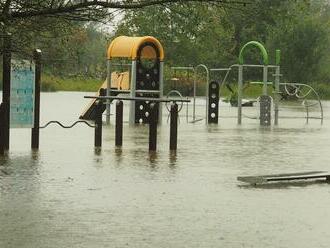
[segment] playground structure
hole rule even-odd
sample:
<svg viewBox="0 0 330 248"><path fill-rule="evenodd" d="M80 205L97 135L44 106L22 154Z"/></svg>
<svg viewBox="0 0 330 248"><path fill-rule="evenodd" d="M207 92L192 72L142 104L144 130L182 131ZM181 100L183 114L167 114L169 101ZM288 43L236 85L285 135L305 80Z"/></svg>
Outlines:
<svg viewBox="0 0 330 248"><path fill-rule="evenodd" d="M132 98L136 97L161 98L163 97L163 69L164 51L160 42L155 38L150 36L140 37L133 37L121 36L114 39L109 46L107 53L107 89L106 96L122 94L129 94ZM131 101L130 105L129 124L142 123L149 123L150 105L145 101ZM126 72L129 76L129 87L127 84L126 90L113 88L113 79L112 74L116 65L115 60L119 61L122 66L122 60L129 61L126 65L131 70ZM109 124L110 120L110 99L106 104L106 123ZM158 121L161 122L162 112L162 107L160 103L157 110L158 114Z"/></svg>
<svg viewBox="0 0 330 248"><path fill-rule="evenodd" d="M112 41L108 48L107 55L107 78L99 90L96 96L115 96L123 94L128 94L132 97L136 97L163 98L163 69L164 51L160 42L155 38L150 36L140 37L135 37L119 36ZM129 124L142 123L148 123L150 111L149 103L142 101L132 101L130 104ZM93 99L89 105L80 117L82 119L93 120L96 107L96 99ZM110 124L110 105L112 100L110 98L102 109L106 111L106 123ZM158 121L161 122L162 112L162 105L160 104L157 111L159 116Z"/></svg>
<svg viewBox="0 0 330 248"><path fill-rule="evenodd" d="M272 115L272 103L274 106L274 124L278 126L279 118L279 107L282 93L288 93L296 96L296 99L302 100L306 111L306 117L307 121L312 118L323 120L323 111L321 102L317 93L314 89L307 85L294 83L284 83L280 82L280 51L276 49L276 61L275 65L269 64L269 59L267 51L263 45L256 41L250 41L244 45L240 51L238 59L238 64L234 64L227 68L217 68L209 69L206 65L171 67L172 72L185 71L193 74L192 87L192 120L189 121L189 104L186 105L186 116L187 122L193 123L205 119L205 124L218 123L219 113L219 101L214 100L220 99L219 95L225 85L229 88L227 81L229 75L235 67L238 71L237 80L237 94L234 107L237 107L237 123L242 125L242 107L251 106L258 101L260 111L258 116L252 118L260 120L260 125L265 126L271 125ZM125 94L129 94L131 98L137 97L144 98L163 98L164 82L163 78L164 62L164 52L162 46L158 40L153 37L148 36L144 37L131 37L121 36L114 39L108 48L107 57L107 78L97 93L97 96L105 96L110 97ZM262 68L262 82L251 82L251 84L258 84L262 86L262 94L255 100L250 100L244 103L243 95L244 68ZM144 123L148 123L150 112L149 101L130 101L129 124ZM203 72L203 83L205 90L205 117L199 119L196 115L197 85L198 73ZM244 59L245 53L250 47L254 47L259 50L262 58L262 64L245 64ZM94 98L86 110L81 116L82 119L88 119L93 120L95 116L95 108L96 98ZM113 99L109 98L102 110L106 110L106 123L110 124L110 107ZM317 105L320 107L320 117L311 117L309 114L309 109ZM210 82L211 74L220 72L226 72L222 80L217 79ZM185 97L174 87L167 95L167 97L175 95L181 100ZM305 100L311 93L315 95L317 102L312 104ZM158 108L158 122L161 123L162 119L162 103L160 102ZM274 83L270 82L268 74L273 70ZM176 84L179 80L175 75L171 80ZM211 91L211 82L213 88L219 88L219 92ZM269 95L269 85L274 89L271 93L274 96ZM307 93L301 88L309 88ZM217 80L219 86L214 85ZM181 102L180 111L184 102ZM303 95L301 91L305 92Z"/></svg>
<svg viewBox="0 0 330 248"><path fill-rule="evenodd" d="M116 72L111 73L111 88L114 91L110 91L111 96L115 96L121 93L127 92L128 94L129 90L129 73L127 72L122 72L114 71ZM83 112L80 116L79 119L86 120L95 120L96 116L96 102L97 101L93 100L87 106ZM107 91L107 85L108 83L106 79L98 90L96 96L105 96ZM102 113L106 109L105 104L102 108L103 109Z"/></svg>
<svg viewBox="0 0 330 248"><path fill-rule="evenodd" d="M8 34L4 37L3 68L3 101L0 106L0 154L9 149L9 129L14 127L25 128L32 128L31 145L33 149L39 149L39 128L45 128L51 124L57 124L64 128L71 128L80 122L95 129L94 142L95 147L102 147L102 119L103 113L106 109L106 123L110 124L110 105L113 100L117 100L116 107L116 146L122 146L123 128L123 101L130 101L129 118L129 124L149 124L149 151L155 151L157 139L157 126L162 120L162 105L164 104L169 112L171 121L170 128L170 150L177 150L177 131L178 115L184 103L187 103L187 122L188 120L188 107L189 99L185 99L179 91L173 90L164 98L163 89L164 51L159 41L153 37L131 37L121 36L113 40L108 49L107 56L107 78L95 96L84 96L93 100L82 115L81 119L94 120L94 125L84 121L77 121L70 125L64 125L57 121L51 121L40 127L40 92L41 70L41 51L37 49L34 53L34 63L26 60L16 61L11 59L11 38ZM208 69L206 65L202 64L192 67L172 67L172 70L186 70L194 72L193 91L193 106L192 123L198 121L196 114L197 74L202 69L205 73L205 124L218 124L220 92L233 68L238 68L237 105L237 123L241 125L242 121L243 69L247 67L263 69L263 82L253 82L253 84L262 85L262 94L259 98L260 106L260 114L258 118L261 126L271 126L271 106L274 101L274 124L278 126L279 114L279 105L283 91L287 95L301 100L306 110L306 121L313 118L323 120L323 111L320 99L316 91L310 85L295 83L280 83L280 51L276 50L276 65L269 65L268 53L261 43L252 41L244 45L239 54L238 63L226 68ZM244 53L251 46L258 48L261 53L263 63L258 65L244 64ZM227 72L221 83L213 80L210 83L210 72ZM320 117L310 117L309 109L317 105L320 109ZM274 77L274 84L268 81L268 73L271 69L275 70ZM316 98L316 103L310 104L307 98L313 94ZM268 86L273 85L274 100L269 94ZM117 70L118 65L127 69ZM172 93L180 97L173 98ZM176 103L181 103L180 108Z"/></svg>
<svg viewBox="0 0 330 248"><path fill-rule="evenodd" d="M193 109L192 120L191 122L193 123L202 119L196 119L196 105L197 87L197 74L199 69L203 69L203 70L205 73L205 99L206 104L205 115L205 122L208 123L208 114L209 110L208 105L209 93L208 95L209 87L209 83L210 79L209 70L206 65L202 64L200 64L195 67L171 67L171 68L174 72L176 71L180 71L184 70L190 72L188 71L192 71L194 75L193 86Z"/></svg>
<svg viewBox="0 0 330 248"><path fill-rule="evenodd" d="M323 124L323 110L319 95L312 87L306 84L296 83L284 83L280 81L281 74L280 71L280 50L276 50L275 57L276 65L270 65L267 51L262 44L256 41L250 41L244 45L240 51L237 64L232 65L227 68L215 68L209 69L204 65L202 65L206 72L207 77L206 82L207 89L205 97L207 101L206 119L206 123L218 123L213 120L210 121L211 113L218 116L219 102L213 102L207 100L210 99L215 99L218 97L218 93L213 91L212 94L209 94L210 89L209 85L210 77L210 73L219 73L225 72L225 75L222 80L219 80L220 93L224 86L228 86L227 79L234 68L238 68L236 105L237 109L237 123L242 125L242 106L252 106L254 102L259 102L260 113L258 117L254 117L254 119L259 119L262 126L267 126L271 125L271 116L272 102L274 105L274 124L278 126L279 120L279 110L281 99L284 95L290 96L296 100L299 100L305 109L306 113L306 122L308 123L309 119L320 119ZM262 86L262 93L257 100L251 100L243 104L243 94L244 68L261 68L263 72L262 81L260 82L252 82L249 84L257 84ZM244 55L248 48L255 47L260 51L262 58L262 64L244 64ZM195 113L196 105L196 86L197 70L200 65L196 67L171 67L174 72L178 70L192 71L195 74L193 82L194 93L193 98L193 120L196 119ZM320 113L319 117L314 117L309 115L310 108L314 107L318 107ZM270 70L273 70L274 83L268 81L268 75ZM273 97L269 96L269 86L272 86L272 91ZM309 100L310 96L314 99L314 103ZM280 118L293 118L288 116Z"/></svg>
<svg viewBox="0 0 330 248"><path fill-rule="evenodd" d="M258 48L262 54L263 62L262 69L263 67L263 85L262 96L260 104L260 125L270 125L271 115L270 111L271 111L270 107L271 99L267 96L268 74L268 53L264 47L261 43L254 41L250 42L246 43L240 51L239 57L238 74L238 118L237 120L240 125L242 121L242 101L243 79L244 53L249 46L254 46ZM275 124L279 123L278 122L278 102L279 101L275 100ZM278 72L275 76L275 90L279 90L279 86L278 88L280 74ZM279 63L279 57L275 60ZM280 52L277 52L278 57L279 56ZM254 65L251 66L255 67ZM278 67L279 69L279 64Z"/></svg>
<svg viewBox="0 0 330 248"><path fill-rule="evenodd" d="M56 124L63 128L72 128L79 123L83 123L95 129L94 138L94 146L99 149L102 145L102 128L103 124L102 117L106 105L107 109L107 122L110 118L110 104L111 100L117 100L116 117L116 146L122 146L123 128L123 101L130 101L130 124L137 123L149 123L149 151L155 151L157 146L157 126L161 120L162 103L171 103L170 110L170 151L177 150L177 123L178 107L177 102L191 102L187 99L178 99L162 98L163 78L163 63L164 53L161 45L154 37L119 37L112 42L108 50L108 75L107 80L100 88L97 96L87 97L93 99L81 117L94 120L94 125L84 120L76 121L70 125L65 125L58 121L53 120L40 127L40 93L41 71L41 51L37 49L34 53L34 63L27 60L12 60L11 35L4 36L3 69L3 101L0 106L0 155L9 150L10 136L10 128L16 127L21 128L32 128L31 143L31 149L39 149L39 130L47 127L51 124ZM131 72L110 71L113 65L111 61L115 58L129 58L131 62ZM119 96L128 92L131 96Z"/></svg>

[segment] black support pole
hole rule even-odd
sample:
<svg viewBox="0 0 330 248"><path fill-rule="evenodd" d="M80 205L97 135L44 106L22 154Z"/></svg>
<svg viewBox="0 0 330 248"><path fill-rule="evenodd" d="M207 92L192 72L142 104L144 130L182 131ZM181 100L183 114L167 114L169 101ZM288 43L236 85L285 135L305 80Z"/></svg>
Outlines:
<svg viewBox="0 0 330 248"><path fill-rule="evenodd" d="M117 147L121 147L123 142L122 143L123 137L123 101L117 101L116 106L116 118L115 135L115 144Z"/></svg>
<svg viewBox="0 0 330 248"><path fill-rule="evenodd" d="M1 142L4 149L5 150L9 150L10 130L10 92L11 84L10 86L11 72L11 37L8 33L4 36L3 47L3 90L2 105L3 109L1 119L1 134L2 132Z"/></svg>
<svg viewBox="0 0 330 248"><path fill-rule="evenodd" d="M102 147L102 113L103 115L102 109L102 105L103 105L102 101L99 101L96 105L96 110L95 127L94 144L96 148L98 148Z"/></svg>
<svg viewBox="0 0 330 248"><path fill-rule="evenodd" d="M172 151L176 151L177 149L177 140L178 116L178 106L176 103L172 103L171 105L170 118L170 150Z"/></svg>
<svg viewBox="0 0 330 248"><path fill-rule="evenodd" d="M157 111L157 104L153 103L151 103L150 106L150 110L149 129L149 151L156 151L157 147L157 118L158 120Z"/></svg>
<svg viewBox="0 0 330 248"><path fill-rule="evenodd" d="M1 120L0 123L0 155L4 155L4 151L3 136L3 129L2 124L3 124ZM0 107L0 116L2 120L3 117L3 105L1 102Z"/></svg>
<svg viewBox="0 0 330 248"><path fill-rule="evenodd" d="M39 149L39 136L40 116L40 93L41 73L41 50L37 49L34 51L35 71L35 91L34 112L34 127L32 128L31 139L31 148L34 149Z"/></svg>

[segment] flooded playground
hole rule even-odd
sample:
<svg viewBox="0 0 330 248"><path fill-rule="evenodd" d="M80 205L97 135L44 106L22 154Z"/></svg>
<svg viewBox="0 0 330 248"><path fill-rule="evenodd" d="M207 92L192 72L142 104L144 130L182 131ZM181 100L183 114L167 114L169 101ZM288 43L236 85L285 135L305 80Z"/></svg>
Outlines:
<svg viewBox="0 0 330 248"><path fill-rule="evenodd" d="M261 127L256 118L258 108L243 108L242 126L237 125L237 108L221 102L219 124L207 126L203 120L191 124L191 105L188 110L188 123L186 119L186 106L181 110L178 132L178 149L175 155L169 152L169 125L166 121L169 112L163 110L163 123L158 130L158 147L156 153L148 154L148 126L130 127L127 122L127 107L125 102L123 148L117 150L114 145L114 124L103 128L103 146L101 152L95 152L93 143L94 129L82 124L67 130L53 124L40 132L40 149L37 153L30 150L30 130L11 129L11 145L9 154L0 160L0 248L90 247L283 247L327 247L330 240L329 224L330 220L330 185L326 183L306 182L270 184L266 186L249 186L237 181L237 176L323 170L329 170L330 158L327 153L330 145L330 128L329 123L330 101L323 103L325 117L323 125L317 120L311 120L306 125L305 112L292 107L280 108L279 126ZM60 92L58 93L41 93L41 125L53 119L69 124L76 121L83 107L89 101L82 97L91 93ZM205 99L199 98L197 102L197 117L205 118Z"/></svg>

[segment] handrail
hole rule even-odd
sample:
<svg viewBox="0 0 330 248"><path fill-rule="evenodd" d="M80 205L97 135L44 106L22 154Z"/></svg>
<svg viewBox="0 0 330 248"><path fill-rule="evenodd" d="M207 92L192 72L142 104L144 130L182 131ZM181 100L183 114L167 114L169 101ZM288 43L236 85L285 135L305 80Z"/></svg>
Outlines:
<svg viewBox="0 0 330 248"><path fill-rule="evenodd" d="M177 90L171 90L166 96L167 100L172 94L173 96L173 93L177 94L180 98L181 99L183 99L183 97L181 93ZM166 109L167 109L170 114L170 110L171 112L170 106L169 108L167 104L170 102L165 102ZM183 104L183 102L181 102L181 104L179 108L178 109L178 113L182 110Z"/></svg>
<svg viewBox="0 0 330 248"><path fill-rule="evenodd" d="M196 72L196 68L191 66L175 66L170 69L174 71L178 70L182 70L193 71L194 75L194 78L195 76ZM195 115L196 99L196 79L195 77L193 83L193 120L195 119ZM187 112L188 110L188 102L187 104Z"/></svg>
<svg viewBox="0 0 330 248"><path fill-rule="evenodd" d="M240 51L238 60L240 65L244 64L244 60L243 55L245 51L249 46L253 46L257 47L260 51L262 55L263 59L263 63L264 65L268 65L269 61L268 56L268 54L264 46L260 43L256 41L250 41L244 45Z"/></svg>
<svg viewBox="0 0 330 248"><path fill-rule="evenodd" d="M187 98L188 99L182 99L160 98L142 97L131 97L113 96L84 96L84 98L95 99L102 101L111 100L117 100L136 101L141 101L158 102L190 102L192 101Z"/></svg>
<svg viewBox="0 0 330 248"><path fill-rule="evenodd" d="M208 122L208 96L209 78L209 70L207 66L203 64L200 64L195 67L195 74L194 91L194 102L195 100L196 92L196 88L197 74L198 68L203 68L206 72L206 90L205 94L206 104L206 108L205 119L207 124ZM195 107L194 109L194 114L193 112L194 119L195 121ZM194 104L195 106L195 101Z"/></svg>
<svg viewBox="0 0 330 248"><path fill-rule="evenodd" d="M41 129L48 127L51 124L56 124L62 127L63 128L69 129L73 127L79 123L83 123L92 128L96 128L94 127L96 126L92 125L86 121L81 120L74 122L72 125L66 126L61 123L58 121L50 121L43 126L38 127Z"/></svg>
<svg viewBox="0 0 330 248"><path fill-rule="evenodd" d="M175 66L170 68L173 70L194 70L194 67L193 67L187 66L189 67L184 66L178 67L180 66Z"/></svg>
<svg viewBox="0 0 330 248"><path fill-rule="evenodd" d="M321 124L323 124L323 120L324 116L322 103L319 95L315 90L314 88L309 85L301 83L280 83L280 85L284 85L286 92L287 90L287 86L291 86L295 87L295 89L294 94L288 94L291 95L295 95L298 99L302 99L307 97L311 92L313 92L317 99L320 109L321 115L320 120L321 118ZM299 87L302 87L300 86L306 87L309 89L307 93L303 95L299 95ZM306 106L307 116L307 122L309 118L310 119L312 118L310 117L309 116L308 109L311 105L306 104L304 103L305 108Z"/></svg>

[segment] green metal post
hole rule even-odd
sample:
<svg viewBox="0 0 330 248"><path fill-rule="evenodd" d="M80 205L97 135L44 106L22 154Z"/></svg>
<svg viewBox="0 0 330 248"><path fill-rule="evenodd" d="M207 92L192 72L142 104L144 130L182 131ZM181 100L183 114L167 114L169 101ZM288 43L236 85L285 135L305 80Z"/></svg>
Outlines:
<svg viewBox="0 0 330 248"><path fill-rule="evenodd" d="M238 70L238 85L237 94L238 106L237 104L238 110L238 124L240 125L242 122L242 99L243 81L243 66L241 65L239 65Z"/></svg>

